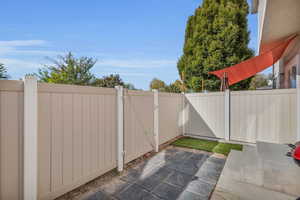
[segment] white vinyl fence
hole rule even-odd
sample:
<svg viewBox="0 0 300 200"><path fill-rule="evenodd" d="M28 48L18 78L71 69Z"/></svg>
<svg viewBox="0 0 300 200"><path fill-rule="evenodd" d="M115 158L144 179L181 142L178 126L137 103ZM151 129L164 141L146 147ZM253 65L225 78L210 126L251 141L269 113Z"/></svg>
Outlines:
<svg viewBox="0 0 300 200"><path fill-rule="evenodd" d="M182 125L178 123L181 113L183 99L181 94L165 94L154 95L154 92L123 90L119 103L119 89L41 83L37 83L35 78L28 78L30 85L22 81L0 80L0 200L52 200L94 179L115 168L122 169L123 165L137 158L150 151L157 150L157 146L182 134ZM161 111L155 115L154 102L158 102L162 105L155 108ZM30 95L23 89L33 86L31 91L36 95ZM155 137L154 132L156 126L158 137ZM27 182L33 183L24 187ZM28 100L24 101L25 93ZM30 129L24 130L25 125ZM124 156L124 161L119 159ZM34 138L38 138L35 144ZM25 170L25 162L28 166ZM159 122L154 125L154 121Z"/></svg>
<svg viewBox="0 0 300 200"><path fill-rule="evenodd" d="M145 91L124 90L120 87L113 89L81 86L38 83L32 78L27 78L28 82L4 80L0 80L0 200L20 200L53 199L68 192L85 183L102 175L106 172L115 168L122 170L124 164L137 158L150 151L157 151L159 145L183 134L188 136L230 140L254 143L258 140L269 142L280 143L294 142L296 138L296 107L296 89L260 91L250 91L220 92L196 94L174 94Z"/></svg>
<svg viewBox="0 0 300 200"><path fill-rule="evenodd" d="M282 89L280 90L266 90L262 91L258 90L254 91L236 91L230 92L229 98L228 113L225 113L226 109L224 92L210 93L194 93L185 95L185 106L187 109L187 120L184 133L190 136L195 136L219 139L225 139L226 123L229 128L229 136L230 140L245 142L254 143L258 140L261 141L277 143L290 143L296 141L296 126L297 128L296 119L296 89ZM225 120L227 116L229 120Z"/></svg>

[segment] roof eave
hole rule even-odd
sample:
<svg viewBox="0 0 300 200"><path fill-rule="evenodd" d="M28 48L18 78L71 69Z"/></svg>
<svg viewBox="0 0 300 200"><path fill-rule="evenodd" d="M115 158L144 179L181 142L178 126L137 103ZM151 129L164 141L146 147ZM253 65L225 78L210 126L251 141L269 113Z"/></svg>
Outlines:
<svg viewBox="0 0 300 200"><path fill-rule="evenodd" d="M258 8L259 0L252 0L251 7L251 13L254 14L258 12Z"/></svg>

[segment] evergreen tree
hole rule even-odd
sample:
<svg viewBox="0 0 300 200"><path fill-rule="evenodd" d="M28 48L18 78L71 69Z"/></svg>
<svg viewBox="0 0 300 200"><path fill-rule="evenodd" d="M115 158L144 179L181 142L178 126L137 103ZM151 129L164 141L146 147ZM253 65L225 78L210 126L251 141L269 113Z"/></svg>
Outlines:
<svg viewBox="0 0 300 200"><path fill-rule="evenodd" d="M0 63L0 79L7 79L8 78L7 71L4 65L5 64Z"/></svg>
<svg viewBox="0 0 300 200"><path fill-rule="evenodd" d="M220 80L213 75L209 75L208 72L231 66L249 58L253 56L253 51L248 47L249 39L249 35L247 17L249 8L246 0L204 0L202 6L196 9L194 15L190 16L187 23L183 53L179 60L177 65L180 76L188 88L197 91L201 90L200 83L204 82L205 88L207 90L218 90L220 87ZM248 89L251 79L247 79L232 86L231 89Z"/></svg>

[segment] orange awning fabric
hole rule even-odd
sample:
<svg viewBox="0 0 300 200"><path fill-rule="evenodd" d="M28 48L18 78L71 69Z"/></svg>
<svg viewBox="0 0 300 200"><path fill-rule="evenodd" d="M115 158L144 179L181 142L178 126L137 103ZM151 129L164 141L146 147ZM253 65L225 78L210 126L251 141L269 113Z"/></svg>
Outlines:
<svg viewBox="0 0 300 200"><path fill-rule="evenodd" d="M293 35L295 36L291 36L286 39L279 41L278 41L262 46L260 55L257 56L244 61L240 63L224 69L215 71L208 73L214 75L221 79L223 78L225 73L227 76L229 85L232 85L253 76L258 73L271 66L279 60L282 56L289 45L297 36L298 35Z"/></svg>

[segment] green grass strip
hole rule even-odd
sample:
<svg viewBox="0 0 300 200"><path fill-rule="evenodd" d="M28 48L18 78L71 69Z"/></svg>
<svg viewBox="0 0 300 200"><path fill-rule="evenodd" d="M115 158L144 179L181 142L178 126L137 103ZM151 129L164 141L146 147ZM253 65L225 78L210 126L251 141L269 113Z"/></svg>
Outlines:
<svg viewBox="0 0 300 200"><path fill-rule="evenodd" d="M179 139L172 143L172 145L176 146L189 148L207 151L210 152L219 153L227 156L230 153L231 149L237 150L241 151L243 148L243 146L239 144L222 143L217 141L212 141L208 140L198 139L186 137L184 138Z"/></svg>

